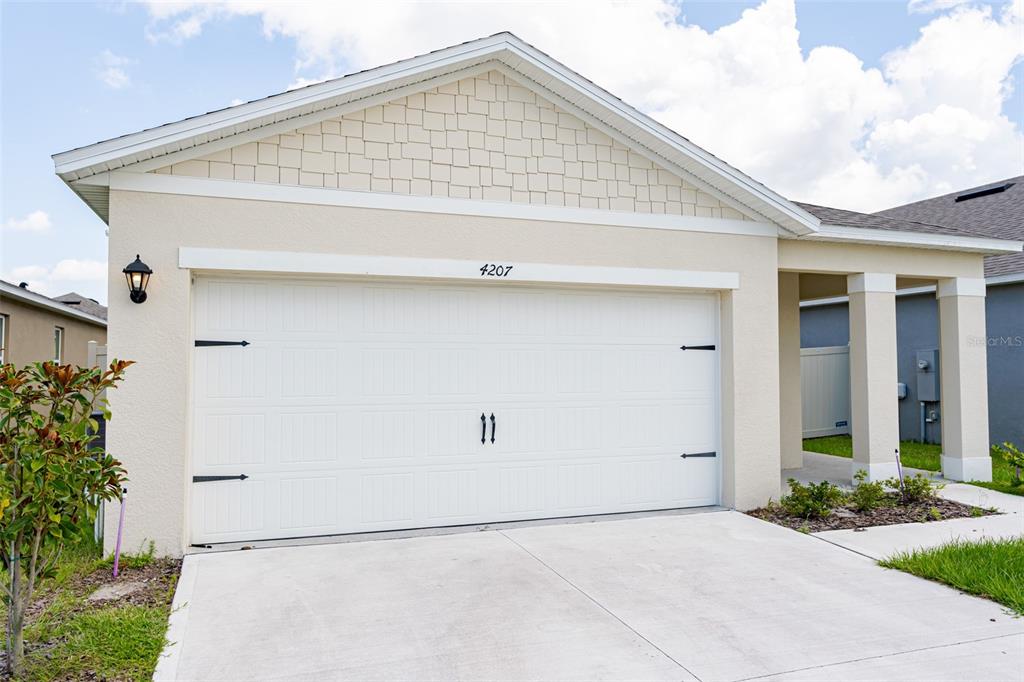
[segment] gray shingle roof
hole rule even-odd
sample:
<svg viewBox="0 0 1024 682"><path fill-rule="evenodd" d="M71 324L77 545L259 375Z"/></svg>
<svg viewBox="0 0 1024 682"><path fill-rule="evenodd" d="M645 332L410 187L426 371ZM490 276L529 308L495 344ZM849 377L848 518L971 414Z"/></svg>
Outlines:
<svg viewBox="0 0 1024 682"><path fill-rule="evenodd" d="M826 224L847 227L884 230L933 234L967 237L980 235L957 228L910 219L883 216L876 214L868 214L799 202L793 202Z"/></svg>
<svg viewBox="0 0 1024 682"><path fill-rule="evenodd" d="M86 313L107 320L107 308L96 301L95 300L74 292L70 292L59 296L53 297L53 300L57 301Z"/></svg>
<svg viewBox="0 0 1024 682"><path fill-rule="evenodd" d="M898 220L907 220L941 224L975 236L1017 240L1024 240L1024 175L1012 178L880 211L875 216ZM1024 253L992 255L985 259L985 273L987 277L1012 274L1024 273ZM1004 191L957 202L956 197L982 188L1007 183L1013 183Z"/></svg>

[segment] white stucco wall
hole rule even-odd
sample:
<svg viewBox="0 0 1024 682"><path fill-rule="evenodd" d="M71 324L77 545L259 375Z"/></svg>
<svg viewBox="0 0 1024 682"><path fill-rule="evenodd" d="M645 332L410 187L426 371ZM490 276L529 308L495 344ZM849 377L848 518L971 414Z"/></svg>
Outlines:
<svg viewBox="0 0 1024 682"><path fill-rule="evenodd" d="M137 361L123 386L110 397L114 416L107 433L111 451L124 461L130 476L125 547L130 551L153 539L160 553L181 554L187 541L187 497L190 489L189 446L191 324L189 271L177 268L179 246L485 260L739 272L741 288L723 295L723 503L742 508L755 506L778 494L779 455L776 238L418 213L131 192L111 191L110 248L110 355ZM122 286L119 270L138 253L154 270L146 304L132 304ZM117 505L110 505L107 528L116 528Z"/></svg>

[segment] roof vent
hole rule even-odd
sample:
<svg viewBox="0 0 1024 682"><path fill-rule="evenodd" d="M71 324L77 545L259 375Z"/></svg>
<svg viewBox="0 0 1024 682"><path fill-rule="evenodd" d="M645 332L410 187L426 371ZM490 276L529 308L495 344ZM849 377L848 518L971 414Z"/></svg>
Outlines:
<svg viewBox="0 0 1024 682"><path fill-rule="evenodd" d="M999 193L1003 192L1015 184L1011 182L1006 182L987 186L965 192L956 196L955 202L959 202Z"/></svg>
<svg viewBox="0 0 1024 682"><path fill-rule="evenodd" d="M23 281L24 282L20 282L18 286L23 289L28 289L28 283Z"/></svg>

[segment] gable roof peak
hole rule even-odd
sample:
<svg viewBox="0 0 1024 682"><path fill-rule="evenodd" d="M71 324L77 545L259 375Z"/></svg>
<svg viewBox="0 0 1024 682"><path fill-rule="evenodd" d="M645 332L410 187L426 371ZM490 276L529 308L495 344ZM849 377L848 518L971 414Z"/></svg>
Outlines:
<svg viewBox="0 0 1024 682"><path fill-rule="evenodd" d="M110 189L103 187L104 174L277 124L308 119L353 102L396 94L442 78L456 78L464 71L497 61L515 73L518 80L572 113L578 113L645 150L662 165L688 179L701 188L725 196L786 231L799 236L819 231L818 218L628 104L506 30L493 35L231 107L53 155L56 173L105 220Z"/></svg>

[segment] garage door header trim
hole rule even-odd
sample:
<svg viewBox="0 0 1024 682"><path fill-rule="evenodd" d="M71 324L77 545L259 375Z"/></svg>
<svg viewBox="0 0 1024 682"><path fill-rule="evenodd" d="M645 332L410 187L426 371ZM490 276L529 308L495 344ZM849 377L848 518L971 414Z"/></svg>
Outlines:
<svg viewBox="0 0 1024 682"><path fill-rule="evenodd" d="M551 283L662 287L711 290L739 289L739 273L723 272L527 263L515 261L478 261L336 254L181 247L179 251L179 267L191 270L336 275L438 279L475 280L493 285L503 283ZM503 263L505 267L511 266L511 272L500 278L482 274L482 267L490 263Z"/></svg>

